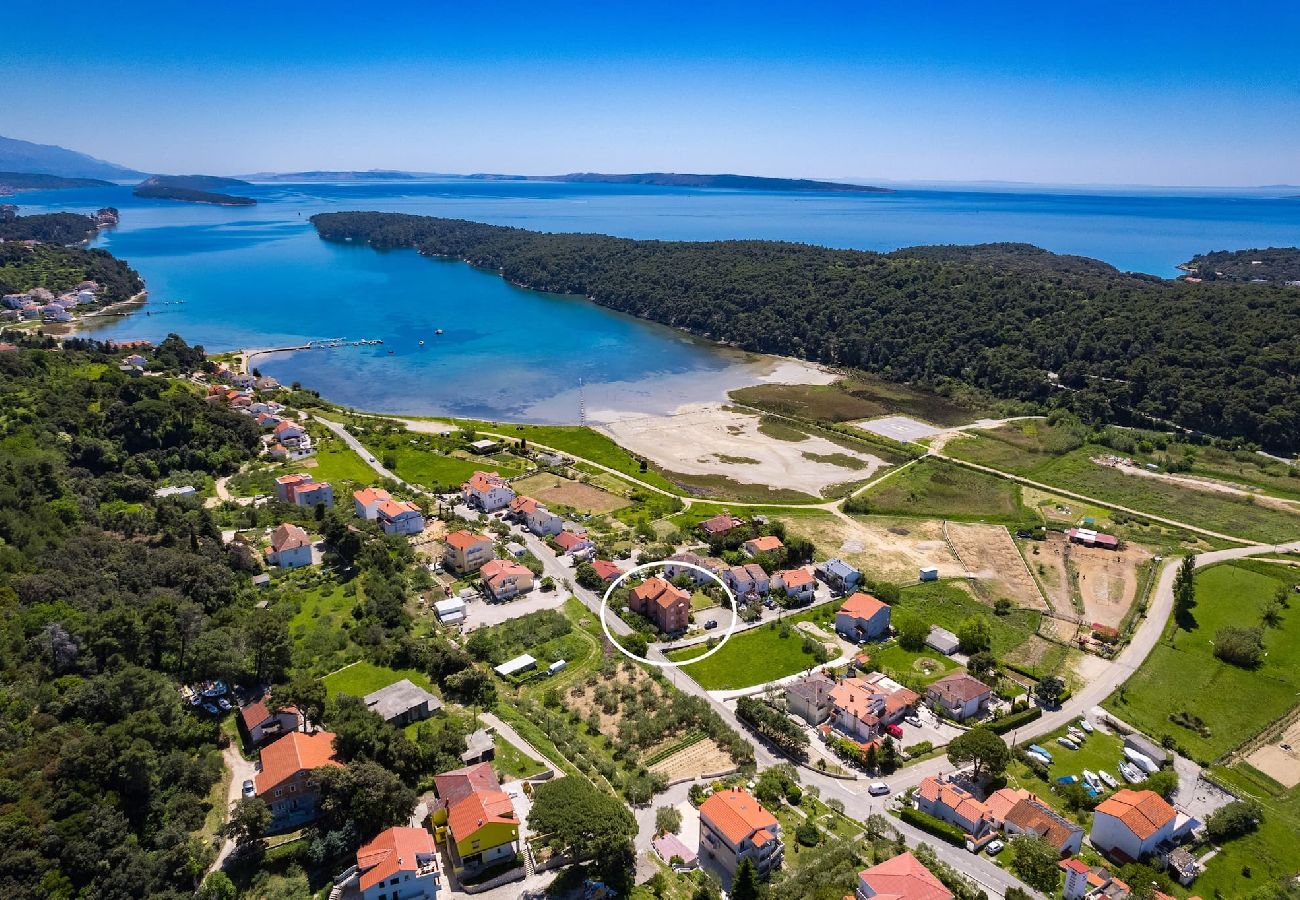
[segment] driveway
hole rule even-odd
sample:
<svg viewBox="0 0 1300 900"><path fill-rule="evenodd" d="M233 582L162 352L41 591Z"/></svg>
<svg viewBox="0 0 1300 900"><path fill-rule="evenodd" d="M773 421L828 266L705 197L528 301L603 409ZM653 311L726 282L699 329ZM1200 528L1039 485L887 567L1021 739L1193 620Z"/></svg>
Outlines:
<svg viewBox="0 0 1300 900"><path fill-rule="evenodd" d="M227 793L227 812L241 798L243 782L254 778L256 773L256 764L242 756L236 742L232 741L223 751L223 762L226 769L230 771L232 776ZM214 871L222 867L225 861L235 847L234 840L223 839L217 856L208 871Z"/></svg>
<svg viewBox="0 0 1300 900"><path fill-rule="evenodd" d="M466 604L463 627L466 632L478 627L494 625L541 610L555 609L562 606L568 594L561 590L556 590L544 592L539 589L535 589L524 596L502 602L490 602L478 599Z"/></svg>

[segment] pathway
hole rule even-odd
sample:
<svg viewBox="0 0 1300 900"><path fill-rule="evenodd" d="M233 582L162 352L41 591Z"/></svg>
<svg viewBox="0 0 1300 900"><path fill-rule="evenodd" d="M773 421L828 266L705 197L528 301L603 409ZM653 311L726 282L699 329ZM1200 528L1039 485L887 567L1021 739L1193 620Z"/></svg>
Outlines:
<svg viewBox="0 0 1300 900"><path fill-rule="evenodd" d="M479 718L484 725L492 729L505 740L531 759L544 766L549 770L554 768L553 764L535 749L508 724L490 712L481 712Z"/></svg>
<svg viewBox="0 0 1300 900"><path fill-rule="evenodd" d="M240 751L236 742L232 740L222 753L224 766L232 773L227 795L227 815L222 819L228 818L230 808L241 798L244 781L254 778L256 773L255 763L244 758ZM208 869L211 872L221 868L235 848L235 842L231 839L227 838L222 840L217 856Z"/></svg>

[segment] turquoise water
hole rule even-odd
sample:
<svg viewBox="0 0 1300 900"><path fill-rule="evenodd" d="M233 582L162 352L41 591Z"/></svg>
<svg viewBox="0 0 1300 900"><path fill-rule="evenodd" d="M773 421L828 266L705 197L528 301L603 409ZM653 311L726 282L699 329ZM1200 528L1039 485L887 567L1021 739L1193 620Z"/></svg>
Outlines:
<svg viewBox="0 0 1300 900"><path fill-rule="evenodd" d="M381 339L383 346L263 356L259 367L286 382L298 380L336 401L381 411L455 414L529 421L576 422L581 397L593 414L669 411L682 403L718 399L726 389L755 381L762 371L741 355L682 337L671 330L596 307L582 299L517 290L490 273L401 251L385 252L319 241L307 218L319 211L369 209L443 215L552 231L589 231L661 239L773 238L878 251L917 244L1023 240L1053 250L1101 258L1123 269L1173 276L1176 265L1200 251L1300 243L1300 201L1226 196L1192 197L905 191L882 195L828 195L712 191L603 185L449 181L417 184L261 185L241 191L258 198L258 206L227 208L134 198L127 187L19 194L22 212L118 206L122 225L103 234L97 244L130 261L144 275L151 294L146 310L96 328L96 337L160 339L172 330L211 350L278 346L334 337Z"/></svg>

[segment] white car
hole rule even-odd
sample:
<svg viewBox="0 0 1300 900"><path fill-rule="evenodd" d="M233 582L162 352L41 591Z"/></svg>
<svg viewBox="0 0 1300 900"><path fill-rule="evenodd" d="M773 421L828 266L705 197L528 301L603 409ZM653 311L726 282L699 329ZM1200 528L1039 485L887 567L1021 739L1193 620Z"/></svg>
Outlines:
<svg viewBox="0 0 1300 900"><path fill-rule="evenodd" d="M906 724L916 727L921 727L922 725L921 719L915 715L910 715L903 718Z"/></svg>
<svg viewBox="0 0 1300 900"><path fill-rule="evenodd" d="M878 796L887 795L890 793L890 789L888 785L882 782L875 782L869 785L868 791L871 796Z"/></svg>
<svg viewBox="0 0 1300 900"><path fill-rule="evenodd" d="M1004 849L1005 845L1003 841L999 840L994 840L989 843L985 849L987 854L990 856L996 855Z"/></svg>
<svg viewBox="0 0 1300 900"><path fill-rule="evenodd" d="M256 796L255 786L253 780L244 780L242 787L242 794L244 798L252 798Z"/></svg>

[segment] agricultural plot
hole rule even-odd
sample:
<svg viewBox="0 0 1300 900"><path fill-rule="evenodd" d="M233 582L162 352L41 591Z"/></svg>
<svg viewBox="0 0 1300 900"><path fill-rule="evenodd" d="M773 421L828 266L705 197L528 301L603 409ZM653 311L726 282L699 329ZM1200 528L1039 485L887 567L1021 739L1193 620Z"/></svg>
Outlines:
<svg viewBox="0 0 1300 900"><path fill-rule="evenodd" d="M576 512L596 515L610 513L631 505L630 500L595 486L548 473L540 473L520 480L513 485L517 493L531 496L554 510L569 509Z"/></svg>
<svg viewBox="0 0 1300 900"><path fill-rule="evenodd" d="M860 495L872 513L1010 524L1020 524L1032 518L1032 513L1022 504L1019 486L1005 479L972 470L942 459L926 456Z"/></svg>
<svg viewBox="0 0 1300 900"><path fill-rule="evenodd" d="M987 605L975 597L967 585L956 581L939 581L913 585L903 588L898 606L916 612L927 623L940 626L955 633L966 619L978 615L988 620L991 631L991 652L1000 657L1007 656L1026 642L1036 631L1042 613L1035 610L1013 609L1005 615L995 615Z"/></svg>
<svg viewBox="0 0 1300 900"><path fill-rule="evenodd" d="M778 516L789 534L809 539L824 555L839 557L874 579L902 583L917 580L920 568L938 566L941 577L960 577L965 571L944 540L942 521L856 515L844 518L823 514L818 516Z"/></svg>
<svg viewBox="0 0 1300 900"><path fill-rule="evenodd" d="M985 591L995 599L1006 598L1019 608L1045 610L1047 605L1025 564L1008 531L1004 526L972 524L948 523L945 528L948 539L967 572L981 582Z"/></svg>
<svg viewBox="0 0 1300 900"><path fill-rule="evenodd" d="M1226 626L1250 627L1259 624L1264 610L1281 587L1289 592L1300 577L1294 570L1268 563L1238 561L1216 565L1198 572L1196 582L1195 626L1189 631L1175 630L1172 622L1166 636L1123 687L1104 704L1119 717L1157 739L1169 734L1190 757L1207 762L1242 744L1295 707L1300 685L1300 602L1280 611L1277 627L1263 627L1265 655L1259 667L1250 671L1215 658L1213 642L1219 628ZM1182 714L1198 717L1203 725L1198 729L1176 722L1173 717Z"/></svg>
<svg viewBox="0 0 1300 900"><path fill-rule="evenodd" d="M684 665L682 670L707 690L725 690L742 688L765 683L804 671L819 664L813 651L802 632L794 626L801 621L814 621L828 617L833 621L834 611L832 604L792 616L785 617L781 623L770 623L736 634L716 653L700 662ZM689 661L705 652L705 644L668 652L666 656L675 661Z"/></svg>

